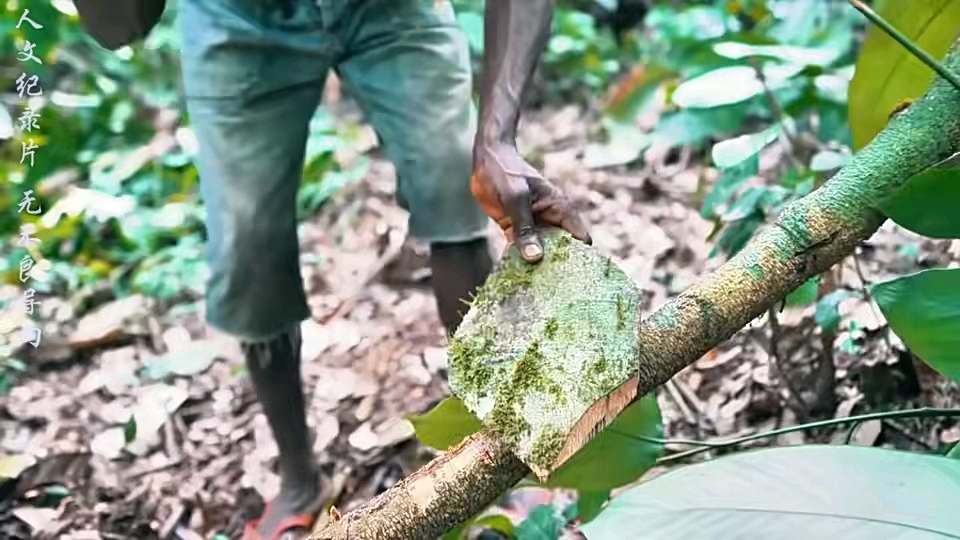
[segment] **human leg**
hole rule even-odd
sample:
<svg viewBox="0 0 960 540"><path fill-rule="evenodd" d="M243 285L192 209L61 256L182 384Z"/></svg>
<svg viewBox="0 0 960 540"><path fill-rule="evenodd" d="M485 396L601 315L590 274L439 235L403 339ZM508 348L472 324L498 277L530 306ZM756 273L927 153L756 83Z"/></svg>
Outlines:
<svg viewBox="0 0 960 540"><path fill-rule="evenodd" d="M352 14L344 28L345 54L338 67L345 84L352 89L365 113L383 141L385 153L396 168L398 180L398 203L410 212L410 235L431 243L432 282L441 319L450 333L456 328L466 307L463 303L486 278L493 266L485 239L488 220L473 199L469 186L476 115L471 96L472 86L467 42L457 26L449 3L418 0L368 0Z"/></svg>
<svg viewBox="0 0 960 540"><path fill-rule="evenodd" d="M299 269L299 252L295 222L296 196L301 179L309 120L318 105L326 65L319 53L321 42L311 44L308 21L290 43L272 23L282 15L242 0L183 0L180 4L183 73L190 121L199 142L198 164L202 194L207 213L208 258L211 274L206 294L208 324L236 337L241 343L251 381L277 443L281 491L256 527L262 536L268 537L286 517L318 511L318 485L306 423L300 369L300 322L309 315Z"/></svg>

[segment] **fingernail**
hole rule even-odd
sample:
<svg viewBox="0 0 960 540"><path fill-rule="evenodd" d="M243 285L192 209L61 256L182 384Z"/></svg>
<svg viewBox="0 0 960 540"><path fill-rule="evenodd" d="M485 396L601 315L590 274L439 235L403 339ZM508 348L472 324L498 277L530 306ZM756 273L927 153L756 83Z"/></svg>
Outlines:
<svg viewBox="0 0 960 540"><path fill-rule="evenodd" d="M541 256L541 249L538 245L534 244L528 244L523 247L523 251L524 255L528 258L535 258Z"/></svg>

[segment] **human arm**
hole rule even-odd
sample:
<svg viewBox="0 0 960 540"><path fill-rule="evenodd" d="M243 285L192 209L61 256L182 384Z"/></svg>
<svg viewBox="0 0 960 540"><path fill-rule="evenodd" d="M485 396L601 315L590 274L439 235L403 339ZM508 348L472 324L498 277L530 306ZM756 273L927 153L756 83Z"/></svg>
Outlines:
<svg viewBox="0 0 960 540"><path fill-rule="evenodd" d="M474 172L470 188L481 207L501 226L509 240L517 243L524 258L533 263L543 257L542 239L537 232L537 226L549 225L561 227L583 242L590 243L591 239L586 225L562 191L546 179L519 155L515 141L523 93L526 89L549 38L555 0L487 0L485 15L483 72L481 82L480 115L474 147Z"/></svg>
<svg viewBox="0 0 960 540"><path fill-rule="evenodd" d="M109 50L116 50L145 38L158 23L165 8L166 0L74 0L77 9L81 25L88 34L96 40L98 44Z"/></svg>

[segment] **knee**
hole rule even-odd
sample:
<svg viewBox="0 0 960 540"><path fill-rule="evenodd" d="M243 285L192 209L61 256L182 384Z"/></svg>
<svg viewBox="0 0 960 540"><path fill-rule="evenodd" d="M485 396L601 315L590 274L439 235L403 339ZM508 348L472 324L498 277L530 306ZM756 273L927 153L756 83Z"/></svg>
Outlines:
<svg viewBox="0 0 960 540"><path fill-rule="evenodd" d="M450 197L460 198L469 193L469 183L472 170L472 139L468 137L446 135L434 137L421 143L417 149L406 156L402 165L398 165L397 171L402 190L407 187L417 190L414 197L426 205L442 205L449 202Z"/></svg>

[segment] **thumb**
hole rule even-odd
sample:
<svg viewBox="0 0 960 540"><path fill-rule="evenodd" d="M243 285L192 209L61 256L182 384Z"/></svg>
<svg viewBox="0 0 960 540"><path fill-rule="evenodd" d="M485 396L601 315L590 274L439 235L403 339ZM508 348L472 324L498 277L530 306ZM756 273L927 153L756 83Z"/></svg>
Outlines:
<svg viewBox="0 0 960 540"><path fill-rule="evenodd" d="M526 261L532 263L540 261L543 257L543 243L536 229L531 206L531 194L525 178L520 178L523 183L521 188L514 190L509 199L507 209L513 222L514 239L521 255Z"/></svg>

